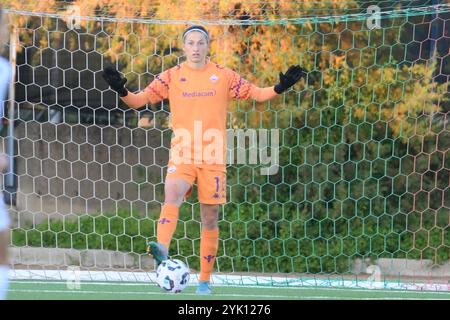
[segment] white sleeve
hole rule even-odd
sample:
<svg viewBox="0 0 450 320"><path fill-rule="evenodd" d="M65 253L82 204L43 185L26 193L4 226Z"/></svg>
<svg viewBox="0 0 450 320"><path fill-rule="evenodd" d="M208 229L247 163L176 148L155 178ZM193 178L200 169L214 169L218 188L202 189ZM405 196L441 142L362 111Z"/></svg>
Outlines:
<svg viewBox="0 0 450 320"><path fill-rule="evenodd" d="M0 117L3 117L4 113L4 102L7 96L7 94L9 86L12 76L11 63L10 65L9 61L2 57L0 57Z"/></svg>

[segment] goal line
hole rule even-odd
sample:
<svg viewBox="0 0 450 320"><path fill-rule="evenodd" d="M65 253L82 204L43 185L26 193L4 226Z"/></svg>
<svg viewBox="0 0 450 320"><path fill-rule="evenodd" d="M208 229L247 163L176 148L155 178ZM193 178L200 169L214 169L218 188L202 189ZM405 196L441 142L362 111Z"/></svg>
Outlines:
<svg viewBox="0 0 450 320"><path fill-rule="evenodd" d="M227 286L250 287L254 286L271 287L296 288L325 288L358 289L375 289L396 290L419 291L431 291L450 292L450 283L425 281L419 282L386 280L374 281L368 280L367 277L363 279L342 279L329 277L325 279L308 276L293 278L289 277L240 275L232 274L217 274L212 276L211 282L217 286ZM118 282L126 284L133 283L156 283L156 272L105 271L92 271L72 269L67 270L24 270L16 269L10 270L10 280L55 281L106 282L116 283ZM193 273L190 278L190 284L197 284L199 274Z"/></svg>

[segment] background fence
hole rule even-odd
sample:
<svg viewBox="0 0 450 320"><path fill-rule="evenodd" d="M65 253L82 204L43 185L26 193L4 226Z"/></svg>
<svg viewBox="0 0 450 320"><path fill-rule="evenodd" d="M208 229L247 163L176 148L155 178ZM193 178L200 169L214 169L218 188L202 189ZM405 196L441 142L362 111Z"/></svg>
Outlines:
<svg viewBox="0 0 450 320"><path fill-rule="evenodd" d="M222 20L202 20L213 36L211 58L234 69L259 86L273 85L277 80L277 74L291 64L300 64L309 70L307 79L273 101L261 104L250 101L231 103L227 121L229 128L277 128L280 133L280 169L276 175L261 176L259 165L230 165L228 169L228 203L221 208L218 271L237 273L340 275L365 274L367 265L378 264L385 275L448 276L450 207L450 151L448 85L450 70L449 43L450 6L447 2L423 1L382 1L380 16L369 15L364 2L314 5L307 1L248 4L230 0L234 5ZM11 243L15 268L64 268L70 265L103 270L131 269L143 271L153 270L153 264L145 254L145 241L156 238L155 228L163 198L163 183L171 134L168 103L135 111L127 108L101 78L101 69L112 63L129 79L128 88L133 91L142 89L160 72L182 61L180 34L185 26L183 12L172 3L144 12L137 4L126 13L112 7L92 7L80 1L81 17L67 18L67 2L55 2L37 12L6 1L7 12L12 22L10 59L16 58L15 97L10 97L15 114L8 114L9 123L14 126L16 204L9 208L13 221ZM199 205L194 194L180 209L180 222L171 247L171 254L188 262L192 269L198 269L200 236ZM214 4L206 4L200 13L207 17ZM369 27L367 20L379 18L380 27ZM145 116L152 120L148 127L138 121ZM188 1L185 8L189 13L195 6ZM164 20L171 9L175 20ZM3 130L4 145L8 145L7 132ZM152 15L153 20L144 19L145 14Z"/></svg>

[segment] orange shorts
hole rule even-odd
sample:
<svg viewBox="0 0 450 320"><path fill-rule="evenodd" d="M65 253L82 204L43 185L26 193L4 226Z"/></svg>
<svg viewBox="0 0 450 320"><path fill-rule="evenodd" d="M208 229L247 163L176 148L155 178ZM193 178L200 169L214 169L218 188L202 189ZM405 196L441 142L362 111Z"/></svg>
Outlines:
<svg viewBox="0 0 450 320"><path fill-rule="evenodd" d="M193 164L182 164L174 165L169 162L166 178L181 178L192 186L191 187L186 194L186 199L191 195L193 186L196 179L197 179L198 191L198 199L201 204L222 204L226 203L226 172L217 170L213 170L203 167L199 167Z"/></svg>

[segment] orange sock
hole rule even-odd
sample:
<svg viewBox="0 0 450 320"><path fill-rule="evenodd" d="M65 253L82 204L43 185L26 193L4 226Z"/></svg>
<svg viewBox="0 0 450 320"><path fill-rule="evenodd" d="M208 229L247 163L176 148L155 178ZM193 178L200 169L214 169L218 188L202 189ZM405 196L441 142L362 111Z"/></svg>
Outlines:
<svg viewBox="0 0 450 320"><path fill-rule="evenodd" d="M211 230L202 229L200 245L200 274L199 281L210 281L211 274L214 268L215 259L217 254L218 248L219 231L218 228Z"/></svg>
<svg viewBox="0 0 450 320"><path fill-rule="evenodd" d="M157 227L157 242L164 244L168 249L173 236L176 229L179 211L179 208L175 205L168 203L163 205Z"/></svg>

